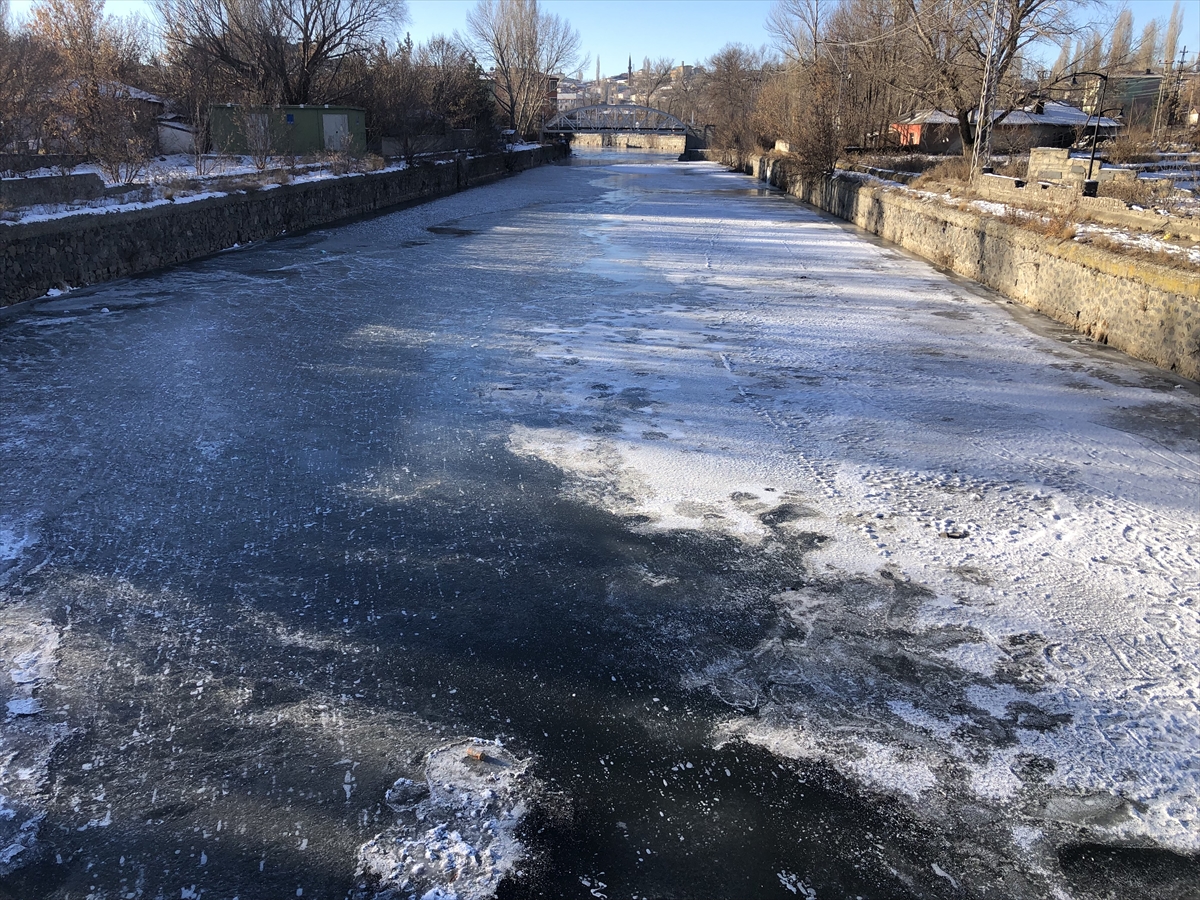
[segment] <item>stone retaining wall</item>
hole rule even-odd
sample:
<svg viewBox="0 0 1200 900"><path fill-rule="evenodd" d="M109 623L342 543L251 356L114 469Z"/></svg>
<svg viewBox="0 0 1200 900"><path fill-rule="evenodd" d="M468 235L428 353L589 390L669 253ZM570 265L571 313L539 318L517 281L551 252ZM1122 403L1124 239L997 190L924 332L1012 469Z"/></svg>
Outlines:
<svg viewBox="0 0 1200 900"><path fill-rule="evenodd" d="M1132 209L1124 201L1114 198L1081 196L1077 187L1032 181L1027 181L992 174L979 177L973 189L980 198L1070 217L1074 221L1085 221L1153 234L1163 234L1194 242L1200 241L1200 218L1160 214L1153 210Z"/></svg>
<svg viewBox="0 0 1200 900"><path fill-rule="evenodd" d="M584 133L572 135L571 140L572 144L582 147L661 150L677 153L683 153L686 147L686 135L629 132L627 133L614 133L594 134Z"/></svg>
<svg viewBox="0 0 1200 900"><path fill-rule="evenodd" d="M97 174L75 174L71 175L43 176L24 178L0 178L0 205L12 208L43 204L66 203L96 199L105 195L106 191L104 181Z"/></svg>
<svg viewBox="0 0 1200 900"><path fill-rule="evenodd" d="M897 189L874 185L849 175L837 175L811 182L793 177L779 159L763 158L744 167L752 174L779 187L805 201L1074 328L1096 340L1194 380L1200 380L1200 272L1166 267L1071 241L1060 241L973 211L962 210Z"/></svg>
<svg viewBox="0 0 1200 900"><path fill-rule="evenodd" d="M474 158L461 157L453 162L276 187L176 204L122 212L78 215L44 222L0 226L0 307L42 296L59 285L80 286L144 272L206 256L228 247L322 225L458 191L565 156L565 148L549 146Z"/></svg>

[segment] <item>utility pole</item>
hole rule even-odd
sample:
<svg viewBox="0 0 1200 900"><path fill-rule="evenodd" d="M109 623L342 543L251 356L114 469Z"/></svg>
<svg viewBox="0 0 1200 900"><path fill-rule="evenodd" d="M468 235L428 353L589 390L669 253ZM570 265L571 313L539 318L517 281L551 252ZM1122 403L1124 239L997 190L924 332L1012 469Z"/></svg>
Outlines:
<svg viewBox="0 0 1200 900"><path fill-rule="evenodd" d="M993 0L991 12L990 32L988 40L988 54L986 58L975 132L970 171L970 180L974 181L981 168L990 168L992 117L993 98L995 91L995 59L998 35L998 0Z"/></svg>
<svg viewBox="0 0 1200 900"><path fill-rule="evenodd" d="M1171 127L1171 116L1162 117L1162 108L1167 86L1167 79L1170 71L1171 60L1166 60L1167 71L1163 73L1160 83L1151 136L1153 142L1157 142L1160 120L1164 128ZM1179 89L1182 83L1182 69L1186 55L1186 46L1181 52L1179 62L1168 99L1169 109L1173 109L1176 105Z"/></svg>

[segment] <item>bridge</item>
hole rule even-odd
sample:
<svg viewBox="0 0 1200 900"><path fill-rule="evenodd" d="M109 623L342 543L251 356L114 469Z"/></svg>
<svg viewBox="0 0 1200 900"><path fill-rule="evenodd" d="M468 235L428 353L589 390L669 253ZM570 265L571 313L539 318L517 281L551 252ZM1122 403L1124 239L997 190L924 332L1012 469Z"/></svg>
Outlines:
<svg viewBox="0 0 1200 900"><path fill-rule="evenodd" d="M599 104L561 112L548 121L544 127L544 132L548 134L588 134L645 133L687 135L690 130L686 124L676 117L664 111L644 106Z"/></svg>
<svg viewBox="0 0 1200 900"><path fill-rule="evenodd" d="M705 146L704 130L689 126L675 116L662 110L638 105L623 105L598 104L561 112L546 123L543 130L546 135L569 136L574 144L582 146L640 148L682 152L691 147Z"/></svg>

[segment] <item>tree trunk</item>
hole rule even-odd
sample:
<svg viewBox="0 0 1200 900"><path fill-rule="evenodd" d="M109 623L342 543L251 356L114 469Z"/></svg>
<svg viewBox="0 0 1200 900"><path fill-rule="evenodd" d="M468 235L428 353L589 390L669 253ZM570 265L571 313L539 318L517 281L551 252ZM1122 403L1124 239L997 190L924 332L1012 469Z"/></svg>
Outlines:
<svg viewBox="0 0 1200 900"><path fill-rule="evenodd" d="M970 121L970 116L974 109L960 110L956 113L960 135L962 142L962 152L963 156L968 157L972 156L976 134L975 129Z"/></svg>

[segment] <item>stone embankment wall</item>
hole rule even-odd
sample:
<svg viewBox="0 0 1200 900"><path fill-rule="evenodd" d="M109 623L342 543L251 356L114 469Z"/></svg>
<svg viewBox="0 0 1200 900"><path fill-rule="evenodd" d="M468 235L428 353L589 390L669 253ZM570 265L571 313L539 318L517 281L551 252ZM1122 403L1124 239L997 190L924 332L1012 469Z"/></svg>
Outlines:
<svg viewBox="0 0 1200 900"><path fill-rule="evenodd" d="M1101 342L1194 380L1200 380L1200 274L1194 269L1176 269L1071 241L1060 241L976 211L960 209L898 189L873 184L843 174L808 182L792 175L778 158L753 159L742 169L816 206L961 275L968 277Z"/></svg>
<svg viewBox="0 0 1200 900"><path fill-rule="evenodd" d="M686 146L686 135L629 132L629 133L593 134L577 134L572 136L572 144L580 147L664 150L675 153L683 153Z"/></svg>
<svg viewBox="0 0 1200 900"><path fill-rule="evenodd" d="M1073 221L1088 221L1110 226L1149 233L1160 233L1195 242L1200 240L1200 220L1161 214L1153 210L1131 209L1124 201L1110 197L1081 197L1078 187L1047 182L1027 181L990 174L979 178L973 189L980 198L1067 217Z"/></svg>
<svg viewBox="0 0 1200 900"><path fill-rule="evenodd" d="M81 286L148 271L208 255L232 246L317 226L455 192L563 157L567 150L555 145L459 160L442 164L281 186L162 206L103 214L86 214L35 223L0 225L0 307L41 296L57 285Z"/></svg>

